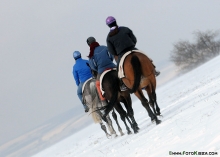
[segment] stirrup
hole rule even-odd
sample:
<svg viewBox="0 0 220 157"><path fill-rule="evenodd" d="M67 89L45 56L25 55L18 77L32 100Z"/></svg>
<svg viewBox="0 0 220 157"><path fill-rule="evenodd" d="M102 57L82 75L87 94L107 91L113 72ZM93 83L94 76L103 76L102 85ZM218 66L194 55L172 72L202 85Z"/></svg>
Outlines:
<svg viewBox="0 0 220 157"><path fill-rule="evenodd" d="M156 77L160 75L160 72L155 70L155 75Z"/></svg>
<svg viewBox="0 0 220 157"><path fill-rule="evenodd" d="M122 91L125 91L129 89L124 85L126 84L122 84L120 87L121 92Z"/></svg>

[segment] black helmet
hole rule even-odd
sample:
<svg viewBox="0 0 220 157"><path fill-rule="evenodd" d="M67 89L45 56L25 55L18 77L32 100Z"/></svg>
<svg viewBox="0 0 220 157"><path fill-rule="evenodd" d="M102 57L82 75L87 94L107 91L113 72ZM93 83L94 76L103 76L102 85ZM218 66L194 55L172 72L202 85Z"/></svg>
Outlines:
<svg viewBox="0 0 220 157"><path fill-rule="evenodd" d="M91 37L87 38L87 44L89 45L94 42L96 42L96 39L94 37Z"/></svg>

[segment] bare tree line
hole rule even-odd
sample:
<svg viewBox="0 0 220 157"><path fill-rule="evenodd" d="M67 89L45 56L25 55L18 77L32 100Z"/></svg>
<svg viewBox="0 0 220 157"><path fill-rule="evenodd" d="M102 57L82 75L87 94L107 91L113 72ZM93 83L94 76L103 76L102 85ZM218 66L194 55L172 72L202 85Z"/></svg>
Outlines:
<svg viewBox="0 0 220 157"><path fill-rule="evenodd" d="M198 66L215 57L220 54L220 43L219 32L215 31L208 31L204 32L198 31L193 33L195 40L192 44L188 41L180 41L174 44L173 50L171 52L170 56L170 60L175 63L179 70L179 72L186 72Z"/></svg>

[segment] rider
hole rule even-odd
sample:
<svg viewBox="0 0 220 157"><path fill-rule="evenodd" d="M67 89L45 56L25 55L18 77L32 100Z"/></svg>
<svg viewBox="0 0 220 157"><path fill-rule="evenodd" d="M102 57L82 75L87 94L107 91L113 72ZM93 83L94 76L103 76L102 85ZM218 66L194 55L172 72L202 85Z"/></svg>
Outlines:
<svg viewBox="0 0 220 157"><path fill-rule="evenodd" d="M99 96L102 101L105 101L105 98L102 96L100 88L100 77L103 72L108 69L116 68L116 66L113 62L113 57L109 52L106 46L100 45L99 44L94 37L90 37L87 39L87 43L90 48L90 52L88 57L89 59L89 64L92 70L96 71L98 74L96 80L96 87L98 91Z"/></svg>
<svg viewBox="0 0 220 157"><path fill-rule="evenodd" d="M73 67L73 73L72 71L77 87L78 85L77 94L80 100L84 107L85 111L86 112L90 111L89 110L88 106L85 104L83 104L82 99L82 89L83 83L87 80L92 77L91 71L89 67L88 67L86 63L88 63L88 60L85 60L81 58L81 53L78 51L74 51L73 54L73 58L74 58L76 62L74 66Z"/></svg>
<svg viewBox="0 0 220 157"><path fill-rule="evenodd" d="M138 50L135 47L137 40L135 36L132 31L128 27L120 26L120 27L118 26L115 18L111 16L108 16L106 20L106 24L110 27L110 31L108 35L106 40L108 49L111 54L115 56L115 59L118 64L119 62L121 57L127 52L131 50ZM155 69L155 76L157 76L161 73L158 71L156 71L156 67L154 65ZM153 62L152 59L151 61Z"/></svg>

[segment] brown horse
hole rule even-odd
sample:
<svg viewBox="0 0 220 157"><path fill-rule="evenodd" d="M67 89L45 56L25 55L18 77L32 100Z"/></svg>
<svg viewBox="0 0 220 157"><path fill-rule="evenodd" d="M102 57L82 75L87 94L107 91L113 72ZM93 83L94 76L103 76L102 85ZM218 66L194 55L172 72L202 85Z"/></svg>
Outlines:
<svg viewBox="0 0 220 157"><path fill-rule="evenodd" d="M156 121L156 125L157 124L161 123L161 120L158 120L157 115L160 115L160 109L157 103L156 92L155 93L156 87L156 79L154 73L155 70L151 60L144 54L139 52L134 52L137 50L134 50L125 58L123 68L125 77L122 78L122 80L126 86L130 89L130 92L135 94L139 99L144 107L145 107L147 111L149 116L150 116L152 121ZM146 90L147 93L149 98L149 102L148 101L145 97L142 91L142 90ZM149 104L150 104L153 109L154 114L150 108ZM154 105L156 106L156 110L155 111Z"/></svg>

